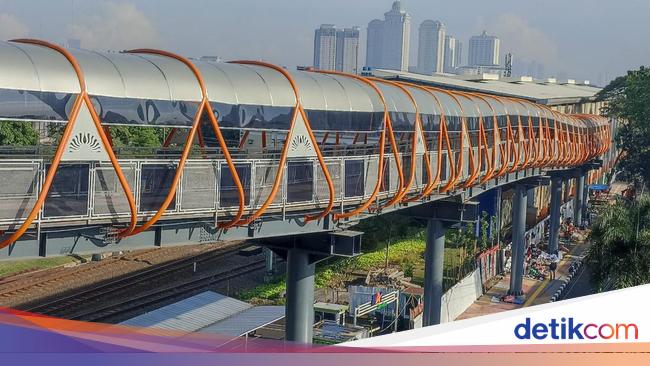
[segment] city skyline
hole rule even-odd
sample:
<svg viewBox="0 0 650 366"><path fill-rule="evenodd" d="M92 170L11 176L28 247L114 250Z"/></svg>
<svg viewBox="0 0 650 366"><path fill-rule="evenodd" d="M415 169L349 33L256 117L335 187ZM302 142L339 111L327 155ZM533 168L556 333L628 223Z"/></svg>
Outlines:
<svg viewBox="0 0 650 366"><path fill-rule="evenodd" d="M368 24L366 51L366 66L374 68L382 68L395 70L408 71L410 64L410 29L411 15L405 10L401 1L394 1L390 10L384 13L384 20L376 19L371 20Z"/></svg>
<svg viewBox="0 0 650 366"><path fill-rule="evenodd" d="M426 20L420 24L418 32L418 44L417 65L416 70L420 73L425 74L442 73L444 69L446 28L443 22L430 20Z"/></svg>
<svg viewBox="0 0 650 366"><path fill-rule="evenodd" d="M266 2L247 0L213 2L187 1L182 4L169 0L103 1L95 0L76 1L68 0L54 1L36 0L32 1L0 0L0 38L32 37L63 43L70 38L80 38L84 48L119 50L140 47L156 47L170 49L188 56L216 55L225 60L242 59L261 59L290 67L311 64L313 59L313 31L319 24L328 23L365 26L370 19L377 17L390 8L392 1L361 0L353 2L334 0L326 3L311 1L297 3L285 0ZM479 0L460 0L454 3L434 4L426 0L409 0L404 2L412 17L412 24L419 24L427 18L441 19L457 39L466 40L485 29L490 33L499 35L505 45L504 52L513 52L516 66L521 60L543 64L546 75L591 80L597 83L623 74L628 70L650 62L650 48L637 46L644 43L642 35L650 33L650 24L642 18L650 9L650 3L639 0L628 0L618 3L578 0L569 2L557 0L525 2L510 0L487 4ZM412 32L410 42L417 43L417 32ZM360 42L365 43L365 30L362 26ZM411 47L411 57L415 57L416 47ZM365 60L365 51L360 51L360 60Z"/></svg>
<svg viewBox="0 0 650 366"><path fill-rule="evenodd" d="M360 45L359 41L360 31L360 27L356 26L349 28L338 28L333 24L322 24L314 33L314 59L313 66L318 69L327 70L333 70L355 74L359 72L359 51Z"/></svg>

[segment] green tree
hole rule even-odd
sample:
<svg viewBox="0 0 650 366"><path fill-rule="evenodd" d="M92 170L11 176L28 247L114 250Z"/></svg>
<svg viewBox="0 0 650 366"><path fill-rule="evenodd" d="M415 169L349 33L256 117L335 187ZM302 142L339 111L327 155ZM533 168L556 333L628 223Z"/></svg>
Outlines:
<svg viewBox="0 0 650 366"><path fill-rule="evenodd" d="M644 195L636 202L621 202L603 209L593 227L590 237L592 245L587 256L587 260L593 272L593 281L599 291L623 288L650 283L650 196Z"/></svg>
<svg viewBox="0 0 650 366"><path fill-rule="evenodd" d="M616 138L617 146L626 153L620 161L620 168L627 173L640 178L646 182L650 182L650 69L642 67L638 70L629 71L626 75L615 79L599 93L598 99L608 102L603 112L609 116L621 119L623 123L620 124Z"/></svg>
<svg viewBox="0 0 650 366"><path fill-rule="evenodd" d="M34 128L32 123L26 122L0 122L0 146L33 146L37 144L39 136Z"/></svg>
<svg viewBox="0 0 650 366"><path fill-rule="evenodd" d="M126 146L149 147L161 147L164 138L162 133L164 129L160 128L133 126L112 126L110 129L115 146Z"/></svg>

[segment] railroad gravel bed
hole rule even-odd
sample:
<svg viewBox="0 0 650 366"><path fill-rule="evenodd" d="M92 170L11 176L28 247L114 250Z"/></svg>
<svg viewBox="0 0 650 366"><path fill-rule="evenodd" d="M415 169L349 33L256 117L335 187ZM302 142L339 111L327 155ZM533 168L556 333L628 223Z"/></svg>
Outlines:
<svg viewBox="0 0 650 366"><path fill-rule="evenodd" d="M27 309L37 304L68 295L93 285L117 279L123 276L146 270L155 266L189 257L197 256L211 252L217 252L233 246L241 246L242 242L222 242L220 243L149 249L129 252L123 255L106 258L102 261L86 263L71 267L61 267L29 273L20 274L3 278L0 282L0 306L22 309ZM194 268L188 268L189 272ZM138 291L135 287L132 291ZM177 275L182 276L187 273Z"/></svg>

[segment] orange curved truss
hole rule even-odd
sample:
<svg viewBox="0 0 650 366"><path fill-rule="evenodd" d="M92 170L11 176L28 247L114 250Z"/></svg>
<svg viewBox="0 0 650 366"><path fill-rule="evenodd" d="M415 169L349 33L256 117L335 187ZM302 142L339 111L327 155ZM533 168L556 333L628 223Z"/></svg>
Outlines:
<svg viewBox="0 0 650 366"><path fill-rule="evenodd" d="M82 105L85 104L89 111L97 132L108 155L128 202L131 216L129 226L119 233L130 232L136 226L137 218L137 211L133 194L123 173L115 155L109 138L106 134L98 115L88 94L84 74L78 62L70 52L62 47L48 42L30 39L16 39L11 42L36 45L51 49L65 57L72 67L79 81L80 91L75 100L67 122L45 178L42 188L33 207L25 220L18 229L0 242L0 249L12 244L23 235L36 218L43 205L51 187L71 134Z"/></svg>
<svg viewBox="0 0 650 366"><path fill-rule="evenodd" d="M202 99L193 120L192 126L188 133L182 153L170 188L162 204L153 216L140 226L123 236L135 235L146 230L155 224L162 216L174 198L178 184L183 173L184 167L190 152L192 144L199 129L202 116L206 113L211 123L214 132L231 173L238 192L239 204L238 210L235 216L231 221L217 225L220 228L227 228L233 226L243 214L244 208L244 194L242 185L228 149L219 127L218 122L210 105L204 80L198 68L189 60L183 57L170 52L153 49L136 49L127 51L127 53L155 55L174 59L182 63L187 66L196 78L200 88Z"/></svg>
<svg viewBox="0 0 650 366"><path fill-rule="evenodd" d="M415 178L417 155L416 147L417 145L417 135L414 131L411 143L411 164L410 175L407 182L404 186L402 191L397 194L392 200L382 206L382 208L394 204L403 200L409 192ZM419 129L421 139L425 142L426 138L423 131L419 109L416 101L411 92L402 85L396 82L387 80L370 77L369 80L382 83L396 87L406 94L409 99L414 105L416 118L415 123ZM424 142L424 158L427 164L427 174L431 181L432 174L426 144ZM416 130L415 126L414 124L414 130Z"/></svg>
<svg viewBox="0 0 650 366"><path fill-rule="evenodd" d="M390 142L398 168L399 186L398 193L401 189L403 180L403 175L401 169L401 164L398 153L399 153L394 137L391 123L388 112L388 108L383 94L379 88L370 80L351 74L336 71L314 70L309 71L333 75L338 75L352 78L368 85L377 93L384 107L384 127L380 135L379 156L377 182L371 195L366 202L348 212L338 213L334 215L334 220L338 220L348 218L356 215L368 209L379 193L383 180L384 169L385 139L388 132Z"/></svg>
<svg viewBox="0 0 650 366"><path fill-rule="evenodd" d="M231 61L231 63L264 67L274 70L282 74L287 80L295 93L296 103L290 127L288 131L278 165L280 167L274 181L271 192L260 208L254 213L247 218L238 222L237 225L247 225L262 215L273 201L281 184L283 173L283 168L286 162L291 138L298 114L302 117L308 133L313 143L315 152L324 174L329 190L329 202L325 209L319 214L305 216L306 222L323 218L330 213L334 205L335 195L333 183L317 141L309 124L309 122L301 103L299 90L293 78L285 69L269 63L258 61Z"/></svg>
<svg viewBox="0 0 650 366"><path fill-rule="evenodd" d="M453 149L449 137L446 124L446 116L441 102L437 96L430 90L426 88L416 84L401 82L401 84L415 88L429 94L436 102L439 108L441 114L440 121L440 128L438 136L437 166L438 168L435 176L428 186L425 187L423 191L419 196L412 198L413 201L429 196L434 189L439 185L440 181L442 163L443 143L446 143L447 149L447 157L449 162L449 166L452 171L451 176L453 176L454 163L453 158Z"/></svg>
<svg viewBox="0 0 650 366"><path fill-rule="evenodd" d="M462 105L455 94L452 92L444 89L428 86L425 88L446 94L455 101L458 106L461 113L460 119L461 123L460 139L459 144L459 156L456 162L456 167L452 171L453 175L449 179L448 183L440 189L440 193L445 193L453 189L460 179L462 175L463 165L463 158L464 142L465 136L467 136L469 145L469 156L470 160L473 160L473 155L471 141L468 134L466 122Z"/></svg>

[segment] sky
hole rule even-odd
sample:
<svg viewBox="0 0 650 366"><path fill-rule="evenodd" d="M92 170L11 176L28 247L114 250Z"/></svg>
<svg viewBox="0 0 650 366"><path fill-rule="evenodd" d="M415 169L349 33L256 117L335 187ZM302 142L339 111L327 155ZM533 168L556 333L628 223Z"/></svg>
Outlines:
<svg viewBox="0 0 650 366"><path fill-rule="evenodd" d="M108 0L0 0L0 39L31 37L62 43L71 38L81 39L83 48L102 50L120 50L139 47L157 47L194 57L205 55L219 56L226 60L243 59L264 60L289 67L312 64L314 30L322 23L335 24L340 27L361 26L361 62L365 61L365 35L368 22L383 15L391 6L392 0ZM501 53L510 52L514 53L514 63L536 61L544 65L547 76L585 80L600 84L639 66L650 64L650 0L452 0L402 0L404 7L411 15L411 65L417 60L417 30L421 22L427 19L440 20L447 26L447 33L456 36L464 43L466 58L468 38L485 30L501 38Z"/></svg>

